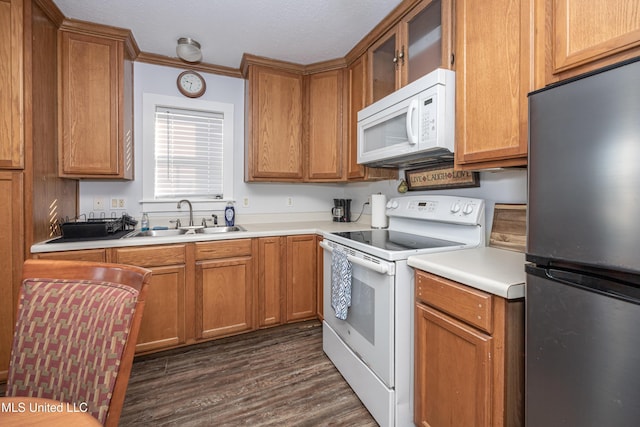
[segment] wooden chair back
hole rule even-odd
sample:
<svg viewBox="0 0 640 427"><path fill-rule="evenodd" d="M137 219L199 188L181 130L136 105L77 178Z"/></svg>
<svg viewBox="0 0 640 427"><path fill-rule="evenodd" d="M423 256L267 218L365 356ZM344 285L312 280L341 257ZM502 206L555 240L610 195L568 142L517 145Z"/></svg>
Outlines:
<svg viewBox="0 0 640 427"><path fill-rule="evenodd" d="M69 358L55 358L60 352L59 347L77 345L65 336L61 341L51 325L58 318L71 316L72 320L66 319L65 334L74 334L74 327L81 326L85 337L93 335L92 330L87 324L107 323L107 328L100 329L96 335L113 331L108 326L118 323L113 340L121 342L117 351L109 356L120 354L119 364L108 367L115 372L105 372L105 383L112 384L109 402L103 401L99 415L93 413L105 426L117 426L121 414L134 356L135 348L144 308L146 294L152 271L139 267L117 264L52 260L28 260L24 263L22 284L20 292L17 322L9 370L7 396L32 396L52 398L57 400L86 398L68 391L75 386L68 383L82 380L73 372L64 379L67 383L64 387L56 385L56 381L62 382L60 368L68 372L81 363L70 363ZM98 310L105 315L105 321L90 318ZM66 348L67 354L86 355L87 348L81 348L77 353ZM95 354L85 363L92 364L94 359L100 359L101 354ZM94 364L89 369L97 369L97 377L101 379L100 366ZM83 306L85 299L92 305L90 310ZM108 381L109 375L115 375L115 380ZM65 306L65 301L73 301L69 306ZM44 357L48 357L50 361L43 363ZM103 342L110 343L108 335ZM92 388L85 383L81 387ZM96 384L96 388L105 384Z"/></svg>

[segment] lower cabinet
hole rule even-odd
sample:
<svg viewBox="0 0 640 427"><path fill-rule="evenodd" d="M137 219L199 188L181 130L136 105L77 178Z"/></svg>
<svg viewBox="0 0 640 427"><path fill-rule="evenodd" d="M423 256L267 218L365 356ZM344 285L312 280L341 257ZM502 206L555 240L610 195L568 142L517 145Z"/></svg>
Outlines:
<svg viewBox="0 0 640 427"><path fill-rule="evenodd" d="M212 241L191 243L53 252L33 254L32 258L123 263L148 268L153 272L136 349L136 353L147 353L172 348L286 323L317 318L318 311L318 273L318 238L315 234Z"/></svg>
<svg viewBox="0 0 640 427"><path fill-rule="evenodd" d="M416 275L415 336L415 423L419 426L455 427L460 426L493 427L523 425L524 381L524 304L522 300L510 301L440 277L418 271Z"/></svg>
<svg viewBox="0 0 640 427"><path fill-rule="evenodd" d="M255 294L254 289L252 249L253 243L252 239L243 239L214 242L195 243L195 293L196 339L204 339L215 338L234 334L249 331L255 328L253 311Z"/></svg>
<svg viewBox="0 0 640 427"><path fill-rule="evenodd" d="M286 259L286 237L268 237L258 238L258 273L257 277L258 295L258 327L261 328L278 325L283 323L285 309L285 281Z"/></svg>
<svg viewBox="0 0 640 427"><path fill-rule="evenodd" d="M140 266L150 269L153 273L147 296L141 325L135 352L146 352L178 346L186 343L187 338L186 321L186 246L180 244L157 246L144 246L132 248L119 248L114 251L113 262Z"/></svg>
<svg viewBox="0 0 640 427"><path fill-rule="evenodd" d="M286 286L286 320L287 322L311 319L317 317L316 304L316 273L317 263L316 256L317 250L316 235L297 235L287 237L287 263Z"/></svg>
<svg viewBox="0 0 640 427"><path fill-rule="evenodd" d="M285 237L267 237L258 239L258 327L267 327L290 322L312 319L317 317L317 240L315 235L297 235Z"/></svg>

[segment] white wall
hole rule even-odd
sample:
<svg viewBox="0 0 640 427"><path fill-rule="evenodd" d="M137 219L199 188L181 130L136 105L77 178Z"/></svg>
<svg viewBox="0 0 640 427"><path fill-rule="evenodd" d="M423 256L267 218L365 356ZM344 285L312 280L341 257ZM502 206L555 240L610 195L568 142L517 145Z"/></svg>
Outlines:
<svg viewBox="0 0 640 427"><path fill-rule="evenodd" d="M397 187L400 181L385 181L373 183L329 184L300 184L244 183L244 80L229 77L203 73L207 86L207 91L201 99L234 104L234 193L238 222L242 222L242 217L259 217L279 213L290 214L326 212L328 220L333 198L351 198L353 218L359 214L365 201L370 194L381 192L390 197L398 196ZM142 63L134 63L134 126L136 179L132 181L81 181L80 186L80 213L99 215L104 211L93 211L94 197L104 198L107 202L106 215L120 215L125 211L139 219L141 215L140 202L142 198L142 93L149 93L173 96L181 96L176 87L177 76L182 70L174 68ZM483 198L487 200L487 219L492 218L494 202L515 203L526 203L526 170L510 170L498 172L482 172L480 178L481 187L475 188L430 192ZM126 199L127 205L126 209L109 210L109 200L113 197ZM185 213L177 210L166 215L184 217ZM245 197L249 202L249 207L242 207ZM293 206L287 206L287 198L293 199ZM366 205L364 212L370 214L370 207ZM420 192L411 192L407 194L420 194Z"/></svg>

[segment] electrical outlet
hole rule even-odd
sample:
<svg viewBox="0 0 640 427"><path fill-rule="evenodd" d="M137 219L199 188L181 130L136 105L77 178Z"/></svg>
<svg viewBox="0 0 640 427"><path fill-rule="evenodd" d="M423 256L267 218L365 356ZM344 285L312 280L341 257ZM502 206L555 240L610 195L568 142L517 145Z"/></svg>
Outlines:
<svg viewBox="0 0 640 427"><path fill-rule="evenodd" d="M127 205L126 199L124 198L112 197L110 200L110 208L111 210L122 209L126 209Z"/></svg>
<svg viewBox="0 0 640 427"><path fill-rule="evenodd" d="M244 197L243 200L243 207L249 207L249 199L248 197Z"/></svg>
<svg viewBox="0 0 640 427"><path fill-rule="evenodd" d="M101 197L94 197L93 202L93 210L97 210L95 211L101 210L105 210L105 198Z"/></svg>
<svg viewBox="0 0 640 427"><path fill-rule="evenodd" d="M291 197L287 197L286 202L286 206L288 207L292 207L293 205L293 198Z"/></svg>

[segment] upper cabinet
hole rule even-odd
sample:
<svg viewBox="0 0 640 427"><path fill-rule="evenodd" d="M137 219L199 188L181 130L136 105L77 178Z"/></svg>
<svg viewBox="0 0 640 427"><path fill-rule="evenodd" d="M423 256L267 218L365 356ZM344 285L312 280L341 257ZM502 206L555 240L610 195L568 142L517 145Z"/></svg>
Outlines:
<svg viewBox="0 0 640 427"><path fill-rule="evenodd" d="M303 112L303 79L301 73L278 68L259 65L247 65L247 73L245 115L246 130L245 135L245 181L301 181L303 177L303 126L302 122Z"/></svg>
<svg viewBox="0 0 640 427"><path fill-rule="evenodd" d="M20 168L24 167L24 133L23 129L24 119L23 96L23 50L19 47L23 46L23 0L0 0L0 168L7 169Z"/></svg>
<svg viewBox="0 0 640 427"><path fill-rule="evenodd" d="M456 124L455 165L461 169L478 169L526 165L527 161L528 123L527 93L533 90L533 9L532 0L492 0L488 1L458 0L456 4L456 43L455 54L456 76Z"/></svg>
<svg viewBox="0 0 640 427"><path fill-rule="evenodd" d="M347 129L347 144L348 148L347 153L348 160L347 165L347 180L354 180L397 179L398 173L397 169L379 168L372 168L357 163L357 113L366 106L367 82L367 55L363 54L348 67L346 75L346 81L348 89L348 97L347 110L345 118L345 126Z"/></svg>
<svg viewBox="0 0 640 427"><path fill-rule="evenodd" d="M59 78L59 175L68 178L84 178L133 179L133 60L135 49L130 32L77 21L65 21L60 29L59 46L60 71Z"/></svg>
<svg viewBox="0 0 640 427"><path fill-rule="evenodd" d="M640 3L636 0L610 0L603 2L590 2L586 7L581 0L537 0L540 20L537 27L546 29L543 45L544 59L543 82L547 84L633 57L640 55Z"/></svg>
<svg viewBox="0 0 640 427"><path fill-rule="evenodd" d="M337 69L306 75L306 80L305 137L306 158L305 181L321 182L326 181L335 182L343 179L347 156L345 150L343 127L344 91L344 69Z"/></svg>
<svg viewBox="0 0 640 427"><path fill-rule="evenodd" d="M388 95L398 89L439 67L450 68L452 61L451 53L452 35L452 0L423 0L401 18L399 22L369 47L367 55L369 62L369 92L368 105Z"/></svg>

